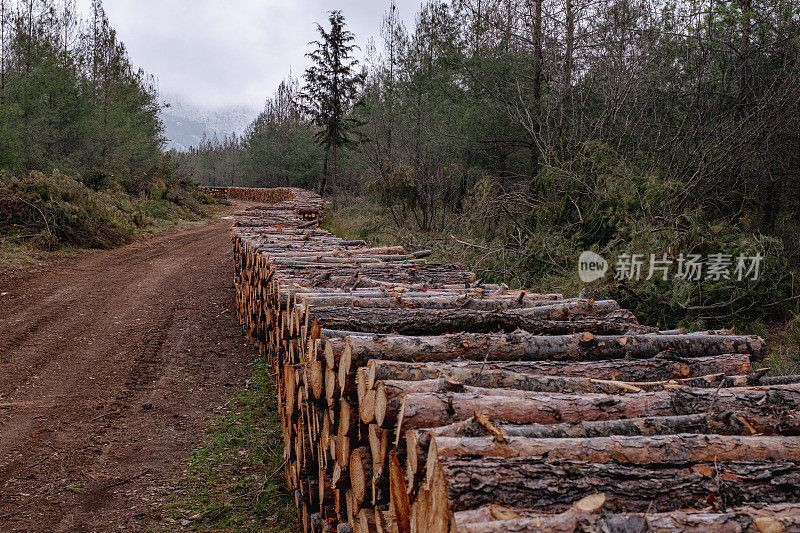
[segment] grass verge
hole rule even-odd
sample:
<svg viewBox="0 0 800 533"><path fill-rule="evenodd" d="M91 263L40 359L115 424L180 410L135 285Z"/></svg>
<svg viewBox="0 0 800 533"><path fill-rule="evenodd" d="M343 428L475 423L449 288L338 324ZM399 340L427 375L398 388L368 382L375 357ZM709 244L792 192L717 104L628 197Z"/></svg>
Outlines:
<svg viewBox="0 0 800 533"><path fill-rule="evenodd" d="M79 254L94 251L94 249L77 247L63 247L52 250L44 250L40 248L0 237L0 277L17 272L29 271L61 259L72 257Z"/></svg>
<svg viewBox="0 0 800 533"><path fill-rule="evenodd" d="M0 171L0 275L12 269L56 257L53 252L93 249L107 249L134 241L138 237L156 233L168 228L199 221L213 216L217 210L214 201L189 182L159 183L134 195L116 183L99 190L92 189L83 182L54 170L50 175L33 171L19 178Z"/></svg>
<svg viewBox="0 0 800 533"><path fill-rule="evenodd" d="M33 270L58 260L89 252L95 252L102 249L81 246L60 245L49 249L21 239L0 234L0 276ZM229 204L217 202L204 207L203 211L184 218L178 216L174 218L160 219L150 219L146 225L137 229L133 236L133 240L150 238L168 231L180 230L213 218L228 214L230 210Z"/></svg>
<svg viewBox="0 0 800 533"><path fill-rule="evenodd" d="M791 375L800 374L800 317L795 317L784 324L777 324L765 329L767 330L761 335L769 342L769 352L762 364L763 367L770 367L772 375Z"/></svg>
<svg viewBox="0 0 800 533"><path fill-rule="evenodd" d="M285 488L282 461L283 446L280 420L274 386L274 378L263 358L259 358L247 388L242 390L226 404L224 413L220 415L209 430L201 445L190 457L188 474L174 487L163 525L167 530L187 526L199 531L255 531L288 532L297 530L296 513L293 500Z"/></svg>

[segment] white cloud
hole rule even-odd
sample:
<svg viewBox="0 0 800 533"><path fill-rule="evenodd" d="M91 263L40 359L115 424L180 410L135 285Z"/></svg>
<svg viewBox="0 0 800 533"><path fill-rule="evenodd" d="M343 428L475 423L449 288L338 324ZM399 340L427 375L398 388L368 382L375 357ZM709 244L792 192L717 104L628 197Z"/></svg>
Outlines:
<svg viewBox="0 0 800 533"><path fill-rule="evenodd" d="M209 107L243 104L261 107L265 98L272 95L280 82L291 70L299 76L307 66L305 55L309 50L308 42L317 38L314 22L326 23L328 10L340 8L363 51L370 37L378 37L382 15L388 8L390 0L343 0L335 4L321 0L298 2L283 0L105 0L104 5L111 23L126 46L134 63L157 77L162 91L178 95L187 101ZM400 15L409 23L419 7L420 0L397 0ZM90 0L81 0L83 13L88 14Z"/></svg>

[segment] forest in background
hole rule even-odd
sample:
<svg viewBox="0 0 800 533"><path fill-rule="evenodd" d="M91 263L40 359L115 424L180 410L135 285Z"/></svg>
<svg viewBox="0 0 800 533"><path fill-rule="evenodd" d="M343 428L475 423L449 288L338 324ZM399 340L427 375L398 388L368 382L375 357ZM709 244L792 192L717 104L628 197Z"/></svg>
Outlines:
<svg viewBox="0 0 800 533"><path fill-rule="evenodd" d="M137 231L164 220L198 217L204 210L201 203L208 200L198 193L188 177L176 174L169 158L161 149L164 141L155 79L133 65L104 12L101 0L93 0L89 20L80 19L73 0L0 0L0 244L6 247L33 245L48 248L63 245L106 247L129 241Z"/></svg>
<svg viewBox="0 0 800 533"><path fill-rule="evenodd" d="M545 290L581 291L575 263L583 250L593 250L610 260L622 253L663 254L763 254L763 274L757 281L662 279L616 282L610 277L586 287L590 294L615 297L649 323L711 327L789 319L798 311L797 267L800 255L800 4L795 0L760 1L658 0L457 0L447 3L435 0L424 3L412 28L404 27L393 4L384 17L380 40L369 43L361 63L352 65L353 52L342 56L359 90L341 108L349 123L341 143L325 143L325 128L306 100L314 77L287 78L243 137L204 141L199 148L177 157L184 168L205 183L263 186L294 185L319 189L337 199L329 224L340 233L380 241L432 246L440 259L465 262L490 279ZM320 27L321 43L310 43L309 53L325 52L327 24ZM338 172L329 164L334 146L338 149Z"/></svg>

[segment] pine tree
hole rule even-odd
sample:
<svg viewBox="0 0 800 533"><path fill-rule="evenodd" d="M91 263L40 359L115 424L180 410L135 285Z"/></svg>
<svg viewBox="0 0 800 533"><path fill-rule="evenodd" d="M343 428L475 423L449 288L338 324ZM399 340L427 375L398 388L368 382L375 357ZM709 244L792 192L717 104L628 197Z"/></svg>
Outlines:
<svg viewBox="0 0 800 533"><path fill-rule="evenodd" d="M407 39L406 31L397 11L396 1L392 0L389 11L384 17L380 30L384 40L384 47L387 54L388 69L385 73L385 104L387 112L386 147L386 162L381 161L382 168L385 164L385 172L392 168L392 143L395 115L395 97L397 72Z"/></svg>
<svg viewBox="0 0 800 533"><path fill-rule="evenodd" d="M364 73L354 71L359 63L351 57L356 46L353 42L355 38L353 33L345 29L345 19L340 11L331 11L329 16L330 30L326 31L320 24L316 26L322 40L311 42L318 48L306 55L313 60L313 65L306 70L304 77L306 84L300 100L320 130L316 138L325 149L326 154L320 193L325 194L327 187L327 169L329 156L331 161L331 175L330 182L331 190L335 191L339 149L350 141L350 133L357 123L356 119L349 115L358 91L364 80Z"/></svg>
<svg viewBox="0 0 800 533"><path fill-rule="evenodd" d="M6 72L6 64L7 48L6 33L7 11L7 0L0 0L0 105L5 104Z"/></svg>

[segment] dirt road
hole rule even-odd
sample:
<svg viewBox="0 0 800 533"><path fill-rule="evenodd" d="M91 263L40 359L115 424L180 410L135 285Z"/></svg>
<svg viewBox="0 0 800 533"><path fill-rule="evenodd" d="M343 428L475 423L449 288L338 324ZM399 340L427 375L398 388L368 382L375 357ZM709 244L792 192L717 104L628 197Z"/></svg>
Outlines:
<svg viewBox="0 0 800 533"><path fill-rule="evenodd" d="M235 320L229 221L216 221L110 251L80 256L63 262L34 275L0 278L0 403L0 530L74 531L140 530L158 516L158 492L167 479L180 476L185 459L199 440L210 417L243 384L256 353L244 344Z"/></svg>

